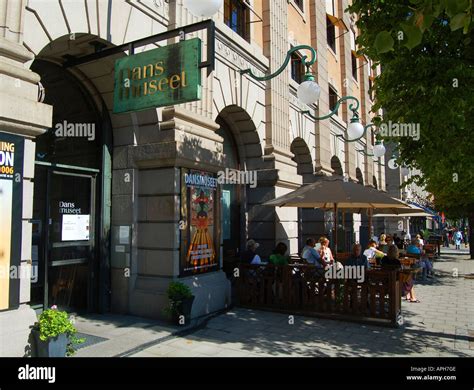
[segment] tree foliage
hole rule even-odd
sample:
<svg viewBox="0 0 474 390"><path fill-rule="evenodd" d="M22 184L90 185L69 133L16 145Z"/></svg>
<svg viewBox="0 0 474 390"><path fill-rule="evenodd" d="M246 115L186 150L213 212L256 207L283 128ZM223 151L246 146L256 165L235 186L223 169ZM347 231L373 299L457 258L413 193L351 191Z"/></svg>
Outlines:
<svg viewBox="0 0 474 390"><path fill-rule="evenodd" d="M472 23L472 1L446 1L403 0L397 1L371 0L354 0L348 11L358 14L357 26L360 32L358 39L359 51L374 61L374 66L380 65L383 70L374 82L375 104L373 110L383 109L384 115L378 121L420 125L420 140L411 137L396 137L390 139L399 144L399 162L422 171L423 176L413 179L433 194L436 207L451 217L470 216L470 225L474 227L474 46ZM458 28L463 19L463 28ZM392 46L389 37L394 41Z"/></svg>

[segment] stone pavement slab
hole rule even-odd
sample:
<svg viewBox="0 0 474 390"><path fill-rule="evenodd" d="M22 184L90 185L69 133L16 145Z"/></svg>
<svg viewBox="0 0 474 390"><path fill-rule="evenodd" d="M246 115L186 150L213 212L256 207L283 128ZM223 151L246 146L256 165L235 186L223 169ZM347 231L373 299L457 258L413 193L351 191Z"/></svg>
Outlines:
<svg viewBox="0 0 474 390"><path fill-rule="evenodd" d="M358 357L396 356L403 357L438 357L443 356L474 357L474 284L474 280L465 278L464 275L474 274L474 260L469 260L465 249L460 251L443 248L441 259L435 261L436 278L425 281L417 281L415 285L416 294L422 303L402 302L404 325L397 329L323 319L294 316L294 324L290 324L288 314L237 308L210 320L206 326L184 337L175 337L130 356L219 356L223 357L258 356L271 356Z"/></svg>

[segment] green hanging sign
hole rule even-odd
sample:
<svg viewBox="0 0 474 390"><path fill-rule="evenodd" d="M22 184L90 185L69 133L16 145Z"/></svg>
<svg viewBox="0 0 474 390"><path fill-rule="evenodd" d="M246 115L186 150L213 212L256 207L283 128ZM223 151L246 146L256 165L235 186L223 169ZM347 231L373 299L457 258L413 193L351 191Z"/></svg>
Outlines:
<svg viewBox="0 0 474 390"><path fill-rule="evenodd" d="M201 99L201 70L199 66L201 59L201 41L198 37L174 44L118 59L115 64L114 107L114 113L120 113L137 111L152 108L167 106L194 101Z"/></svg>

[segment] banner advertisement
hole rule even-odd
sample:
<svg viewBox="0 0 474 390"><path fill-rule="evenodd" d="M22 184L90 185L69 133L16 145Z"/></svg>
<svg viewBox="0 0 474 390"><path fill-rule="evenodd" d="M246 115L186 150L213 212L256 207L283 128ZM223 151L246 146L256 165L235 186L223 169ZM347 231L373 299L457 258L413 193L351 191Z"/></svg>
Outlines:
<svg viewBox="0 0 474 390"><path fill-rule="evenodd" d="M201 273L217 269L218 261L217 250L215 245L216 239L216 202L217 178L207 172L191 171L184 174L183 183L186 187L187 199L188 229L186 242L184 263L182 267L182 273L187 274Z"/></svg>
<svg viewBox="0 0 474 390"><path fill-rule="evenodd" d="M1 233L0 246L0 310L4 310L17 307L19 303L19 278L20 272L19 268L21 260L22 191L24 142L23 138L0 132L0 229Z"/></svg>

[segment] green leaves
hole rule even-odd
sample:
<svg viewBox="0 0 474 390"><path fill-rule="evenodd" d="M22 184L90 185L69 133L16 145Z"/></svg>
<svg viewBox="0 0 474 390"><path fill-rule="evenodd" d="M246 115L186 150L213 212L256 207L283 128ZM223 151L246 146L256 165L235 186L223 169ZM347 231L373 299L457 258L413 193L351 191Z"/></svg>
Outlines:
<svg viewBox="0 0 474 390"><path fill-rule="evenodd" d="M455 31L459 29L464 28L465 24L470 21L470 17L465 13L464 12L458 14L451 18L450 25L451 31Z"/></svg>
<svg viewBox="0 0 474 390"><path fill-rule="evenodd" d="M350 9L357 13L361 51L384 69L374 85L376 101L373 108L374 113L381 107L384 111L384 122L420 124L420 140L409 137L401 137L397 140L401 163L418 168L423 172L422 183L434 195L436 206L448 213L453 213L457 210L474 210L474 159L469 157L474 149L474 34L472 28L472 1L428 0L413 0L401 2L354 0ZM403 33L401 45L393 44L399 31ZM459 176L459 181L453 181L453 172ZM462 28L465 34L459 33Z"/></svg>
<svg viewBox="0 0 474 390"><path fill-rule="evenodd" d="M374 44L376 49L379 54L385 53L390 51L393 50L394 42L394 40L389 31L383 31L379 33L378 33L375 39L375 40Z"/></svg>
<svg viewBox="0 0 474 390"><path fill-rule="evenodd" d="M407 37L407 41L405 42L405 46L410 49L411 49L417 46L421 43L423 34L422 35L421 29L417 27L409 24L408 23L404 23L403 25L402 23L402 28L405 33Z"/></svg>

